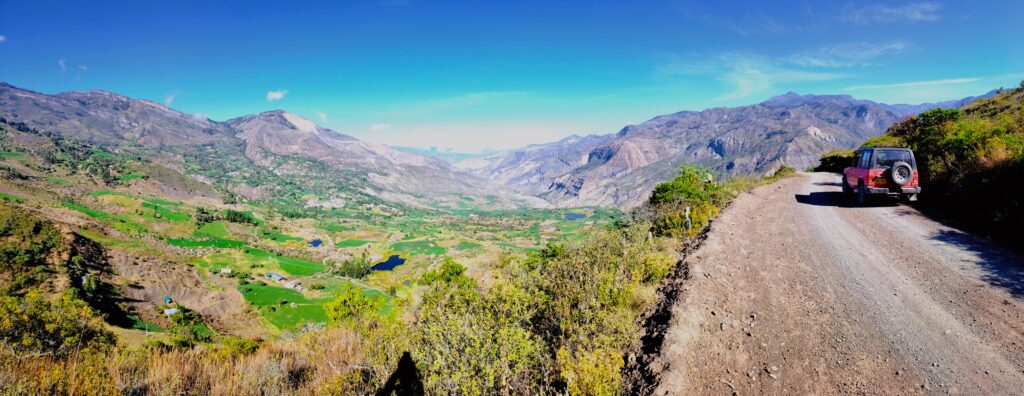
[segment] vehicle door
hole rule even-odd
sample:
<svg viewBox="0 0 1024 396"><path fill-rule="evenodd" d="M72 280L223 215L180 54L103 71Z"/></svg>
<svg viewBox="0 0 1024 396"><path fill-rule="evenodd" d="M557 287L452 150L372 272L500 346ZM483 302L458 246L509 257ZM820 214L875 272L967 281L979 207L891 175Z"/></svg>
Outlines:
<svg viewBox="0 0 1024 396"><path fill-rule="evenodd" d="M851 187L856 188L859 180L863 180L867 181L868 174L870 167L872 152L871 150L863 150L858 152L857 163L853 174L855 175L850 179Z"/></svg>

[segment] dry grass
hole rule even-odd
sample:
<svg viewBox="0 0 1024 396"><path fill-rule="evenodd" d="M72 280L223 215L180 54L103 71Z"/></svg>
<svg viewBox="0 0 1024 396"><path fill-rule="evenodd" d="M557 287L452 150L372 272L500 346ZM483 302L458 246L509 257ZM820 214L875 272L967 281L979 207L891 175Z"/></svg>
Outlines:
<svg viewBox="0 0 1024 396"><path fill-rule="evenodd" d="M18 355L4 351L0 357L0 394L66 394L101 395L110 394L207 395L346 394L369 392L369 376L363 376L360 368L363 360L358 339L354 333L342 328L330 328L322 331L312 332L295 339L270 341L251 354L229 350L224 346L173 350L154 348L115 349L109 353L83 353L63 359L55 359L48 356Z"/></svg>

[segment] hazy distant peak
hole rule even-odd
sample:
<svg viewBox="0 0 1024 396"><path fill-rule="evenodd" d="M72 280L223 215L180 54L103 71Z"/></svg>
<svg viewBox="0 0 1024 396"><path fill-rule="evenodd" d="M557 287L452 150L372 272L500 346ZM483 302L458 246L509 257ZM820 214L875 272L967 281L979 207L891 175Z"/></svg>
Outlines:
<svg viewBox="0 0 1024 396"><path fill-rule="evenodd" d="M285 112L281 115L296 128L302 131L307 132L314 132L317 130L318 126L313 122L300 116L291 113Z"/></svg>
<svg viewBox="0 0 1024 396"><path fill-rule="evenodd" d="M257 120L289 129L297 130L308 133L313 133L323 129L313 122L301 116L278 109L244 116L228 121L229 124L237 125L243 122Z"/></svg>
<svg viewBox="0 0 1024 396"><path fill-rule="evenodd" d="M572 143L577 142L583 139L583 137L577 134L572 134L560 140L559 141L559 142L564 143Z"/></svg>

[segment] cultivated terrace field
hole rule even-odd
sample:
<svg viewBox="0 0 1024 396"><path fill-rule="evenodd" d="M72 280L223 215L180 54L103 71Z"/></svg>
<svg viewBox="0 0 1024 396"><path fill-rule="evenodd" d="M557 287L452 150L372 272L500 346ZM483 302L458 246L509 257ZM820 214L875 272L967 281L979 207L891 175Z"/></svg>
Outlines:
<svg viewBox="0 0 1024 396"><path fill-rule="evenodd" d="M253 333L277 334L311 326L322 326L328 321L323 307L343 285L356 285L364 294L384 300L382 310L394 309L394 298L413 302L424 288L416 280L444 257L455 257L475 274L484 275L501 254L523 254L548 244L578 239L586 229L607 224L620 215L617 211L597 208L562 210L529 209L497 210L481 209L471 197L459 197L459 207L411 207L398 205L349 203L312 209L303 203L329 199L310 194L297 200L278 198L265 202L226 203L209 197L181 195L174 200L161 193L144 171L146 163L91 147L81 154L87 158L74 166L49 161L29 139L35 136L7 125L0 163L8 174L20 175L12 182L0 182L1 199L68 224L71 230L108 248L129 255L152 257L163 265L192 268L205 289L220 290L225 284L212 279L231 278L236 290L262 319L266 329L251 329ZM135 323L137 328L153 322L169 325L161 310L165 297L176 298L174 285L167 285L166 296L132 303L135 315L146 320ZM363 264L368 268L395 255L404 263L390 270L371 270L351 274L347 267ZM132 285L132 279L119 277L114 281ZM96 172L92 161L106 168ZM267 274L282 275L283 280L269 278Z"/></svg>

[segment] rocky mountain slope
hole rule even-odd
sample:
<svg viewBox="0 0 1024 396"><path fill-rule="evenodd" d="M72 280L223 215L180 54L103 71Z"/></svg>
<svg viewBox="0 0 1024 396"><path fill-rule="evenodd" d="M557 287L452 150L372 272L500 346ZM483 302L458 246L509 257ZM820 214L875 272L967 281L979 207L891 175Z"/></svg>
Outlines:
<svg viewBox="0 0 1024 396"><path fill-rule="evenodd" d="M501 182L524 193L539 196L559 207L593 205L629 207L644 201L655 183L671 178L684 162L713 168L723 174L768 174L785 165L800 169L815 165L822 152L837 148L851 148L871 137L878 135L913 109L897 107L836 95L799 95L791 92L754 105L732 108L713 108L698 112L686 111L656 117L639 125L628 125L616 134L569 138L549 144L537 145L461 162L456 165L481 177ZM922 105L938 107L943 104Z"/></svg>
<svg viewBox="0 0 1024 396"><path fill-rule="evenodd" d="M149 147L200 145L231 140L234 134L228 126L199 117L179 112L150 101L133 99L114 93L104 91L70 92L48 95L18 88L4 83L0 83L0 115L9 120L26 123L36 128L75 138L86 143L108 145L133 144Z"/></svg>
<svg viewBox="0 0 1024 396"><path fill-rule="evenodd" d="M278 110L218 122L180 112L150 101L134 99L104 91L74 92L47 95L0 83L0 117L61 137L99 146L117 152L141 157L179 171L201 182L222 188L225 193L260 199L291 194L318 193L320 201L380 198L415 205L434 204L457 201L459 196L487 197L498 206L544 205L543 201L507 193L475 176L455 170L446 161L395 150L382 145L367 142L323 128L299 116Z"/></svg>

